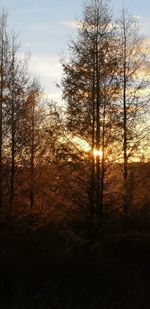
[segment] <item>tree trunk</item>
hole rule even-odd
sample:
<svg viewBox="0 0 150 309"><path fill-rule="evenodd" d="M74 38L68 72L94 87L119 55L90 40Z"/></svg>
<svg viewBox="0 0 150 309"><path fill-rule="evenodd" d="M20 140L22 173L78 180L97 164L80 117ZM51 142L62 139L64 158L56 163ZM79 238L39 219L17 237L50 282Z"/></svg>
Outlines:
<svg viewBox="0 0 150 309"><path fill-rule="evenodd" d="M2 206L2 140L3 136L2 131L3 133L2 118L2 114L3 98L3 77L1 74L1 84L0 99L0 209ZM1 65L2 67L2 64Z"/></svg>
<svg viewBox="0 0 150 309"><path fill-rule="evenodd" d="M99 57L98 38L98 22L97 24L96 43L96 49L95 53L96 61L96 150L99 151L100 149L100 72L99 61ZM98 216L101 216L102 212L101 198L100 181L101 176L100 173L100 157L98 154L96 157L96 207Z"/></svg>
<svg viewBox="0 0 150 309"><path fill-rule="evenodd" d="M95 53L93 53L93 74L92 91L92 139L91 156L91 176L90 193L90 198L89 203L90 201L90 206L91 216L93 217L95 210L95 160L94 156L95 142Z"/></svg>
<svg viewBox="0 0 150 309"><path fill-rule="evenodd" d="M12 97L11 112L11 166L10 183L10 209L11 211L13 207L14 197L14 184L15 168L15 127L14 110L14 94L12 94L13 98Z"/></svg>
<svg viewBox="0 0 150 309"><path fill-rule="evenodd" d="M123 207L124 215L127 216L128 214L127 195L127 178L128 168L127 149L127 112L126 93L127 88L126 81L126 74L127 76L126 67L126 47L127 49L126 42L126 28L125 17L125 13L122 14L124 14L123 17L123 116L124 114L123 121L123 183Z"/></svg>
<svg viewBox="0 0 150 309"><path fill-rule="evenodd" d="M35 125L34 121L35 113L35 107L34 102L31 103L34 105L32 105L31 128L31 152L30 156L31 154L30 161L30 206L31 208L34 207L34 146L35 140L34 142L35 136Z"/></svg>
<svg viewBox="0 0 150 309"><path fill-rule="evenodd" d="M102 150L101 148L102 152L101 165L101 206L103 210L103 205L104 189L104 178L105 174L104 176L105 172L105 121L106 111L105 102L104 105L103 115L102 134Z"/></svg>
<svg viewBox="0 0 150 309"><path fill-rule="evenodd" d="M4 82L3 78L4 70L4 25L3 23L4 21L2 16L1 27L1 53L0 58L1 56L0 63L0 70L1 68L0 77L1 77L0 84L0 89L1 87L0 94L0 208L1 208L3 203L2 198L2 167L3 160L2 155L3 137L3 94Z"/></svg>

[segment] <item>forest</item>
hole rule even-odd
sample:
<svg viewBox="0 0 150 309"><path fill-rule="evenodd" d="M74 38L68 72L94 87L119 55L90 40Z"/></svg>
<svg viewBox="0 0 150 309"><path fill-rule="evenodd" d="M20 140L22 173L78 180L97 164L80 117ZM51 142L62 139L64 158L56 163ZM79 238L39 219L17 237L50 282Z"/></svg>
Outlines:
<svg viewBox="0 0 150 309"><path fill-rule="evenodd" d="M62 90L62 103L46 98L39 79L29 71L29 53L22 54L17 34L8 28L8 11L1 8L0 17L0 275L0 308L24 309L131 309L147 309L150 305L150 190L150 90L150 58L149 49L145 47L137 18L129 14L124 5L117 20L112 13L110 2L106 0L89 0L84 3L75 38L70 39L68 43L68 54L60 59L63 71L61 83L56 86Z"/></svg>

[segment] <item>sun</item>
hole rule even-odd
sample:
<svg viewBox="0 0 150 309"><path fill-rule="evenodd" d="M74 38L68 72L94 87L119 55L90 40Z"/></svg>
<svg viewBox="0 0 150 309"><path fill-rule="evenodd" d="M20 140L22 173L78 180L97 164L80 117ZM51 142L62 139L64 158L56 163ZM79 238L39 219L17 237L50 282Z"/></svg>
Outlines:
<svg viewBox="0 0 150 309"><path fill-rule="evenodd" d="M103 153L101 149L98 150L94 148L93 150L93 154L95 158L98 157L102 158Z"/></svg>

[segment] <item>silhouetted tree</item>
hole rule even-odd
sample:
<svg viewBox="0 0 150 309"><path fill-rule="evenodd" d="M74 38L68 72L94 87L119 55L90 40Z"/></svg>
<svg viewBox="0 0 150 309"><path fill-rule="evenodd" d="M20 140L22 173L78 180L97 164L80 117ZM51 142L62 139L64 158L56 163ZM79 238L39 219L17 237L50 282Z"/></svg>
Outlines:
<svg viewBox="0 0 150 309"><path fill-rule="evenodd" d="M21 146L20 142L20 138L18 135L20 132L20 119L22 116L24 105L26 101L27 90L28 86L28 81L29 77L27 73L26 60L19 60L17 56L18 47L16 34L14 34L11 39L10 52L9 68L8 83L8 91L6 103L6 107L5 107L7 114L6 118L7 134L8 143L7 147L10 148L10 176L9 205L11 210L13 206L14 195L14 191L15 173L17 162L17 157Z"/></svg>
<svg viewBox="0 0 150 309"><path fill-rule="evenodd" d="M144 138L148 133L147 129L148 129L147 125L144 125L147 115L149 100L146 90L150 83L149 76L144 73L143 69L146 62L146 54L144 53L142 48L143 40L139 32L139 26L137 22L134 17L130 16L125 8L124 8L118 24L118 31L119 43L118 50L120 50L120 61L118 58L118 63L120 62L120 72L118 71L120 76L118 81L122 95L122 113L120 113L120 120L122 121L123 135L122 133L123 141L123 180L124 184L123 201L123 207L124 213L127 217L128 211L128 203L129 205L128 196L128 182L129 162L130 158L134 157L138 151L139 146Z"/></svg>
<svg viewBox="0 0 150 309"><path fill-rule="evenodd" d="M115 113L113 113L112 98L117 90L116 77L116 69L117 63L116 56L114 30L111 21L111 16L107 1L98 1L94 0L86 4L83 11L83 19L78 33L78 37L70 44L72 55L67 63L63 62L64 76L62 82L64 98L67 102L67 122L69 130L75 135L83 139L89 144L91 148L87 171L90 176L89 189L89 205L91 212L96 214L99 219L102 215L103 203L104 181L105 168L106 162L105 149L110 142L110 135L111 129L110 118L115 118ZM98 152L94 158L94 148ZM102 158L98 153L102 149Z"/></svg>
<svg viewBox="0 0 150 309"><path fill-rule="evenodd" d="M7 82L8 76L9 58L10 54L9 45L9 37L7 27L7 12L3 10L2 9L0 16L0 208L2 205L3 200L2 197L2 183L3 185L2 176L3 165L4 139L4 119L3 121L4 115L4 107L6 99L7 93Z"/></svg>

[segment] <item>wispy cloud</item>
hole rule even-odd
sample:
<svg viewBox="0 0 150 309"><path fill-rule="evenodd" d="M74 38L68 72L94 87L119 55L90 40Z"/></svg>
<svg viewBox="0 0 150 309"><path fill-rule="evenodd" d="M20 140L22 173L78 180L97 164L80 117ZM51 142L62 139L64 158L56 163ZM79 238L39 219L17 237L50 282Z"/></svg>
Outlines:
<svg viewBox="0 0 150 309"><path fill-rule="evenodd" d="M34 72L39 74L42 75L49 77L60 77L62 71L61 66L61 65L59 62L59 61L58 57L54 56L49 57L44 55L36 55L38 56L33 56L30 61L30 66Z"/></svg>
<svg viewBox="0 0 150 309"><path fill-rule="evenodd" d="M60 21L58 24L63 26L66 27L74 29L81 28L81 24L82 25L80 22L71 20L69 21Z"/></svg>
<svg viewBox="0 0 150 309"><path fill-rule="evenodd" d="M59 58L55 56L49 56L42 54L44 55L36 55L30 58L29 69L33 76L37 76L42 82L42 86L44 86L44 93L48 93L48 97L56 99L60 98L60 96L61 90L56 88L56 82L59 84L62 76L62 67L59 61Z"/></svg>
<svg viewBox="0 0 150 309"><path fill-rule="evenodd" d="M40 23L42 24L38 23L40 24L34 24L30 26L31 29L37 32L47 32L52 28L52 24L50 23ZM53 26L54 28L54 25Z"/></svg>
<svg viewBox="0 0 150 309"><path fill-rule="evenodd" d="M145 38L147 39L144 39L143 43L143 47L146 48L150 48L150 38Z"/></svg>
<svg viewBox="0 0 150 309"><path fill-rule="evenodd" d="M139 15L134 15L132 16L133 18L134 19L138 21L142 20L143 17Z"/></svg>
<svg viewBox="0 0 150 309"><path fill-rule="evenodd" d="M43 97L45 100L52 101L62 104L62 94L57 92L58 93L52 92L53 93L45 92L43 93Z"/></svg>
<svg viewBox="0 0 150 309"><path fill-rule="evenodd" d="M150 26L150 19L145 17L142 17L141 20L141 24L140 22L142 32L143 32L146 37L149 38L150 36L150 30L149 32Z"/></svg>

